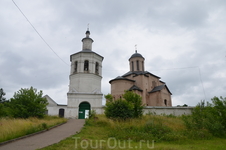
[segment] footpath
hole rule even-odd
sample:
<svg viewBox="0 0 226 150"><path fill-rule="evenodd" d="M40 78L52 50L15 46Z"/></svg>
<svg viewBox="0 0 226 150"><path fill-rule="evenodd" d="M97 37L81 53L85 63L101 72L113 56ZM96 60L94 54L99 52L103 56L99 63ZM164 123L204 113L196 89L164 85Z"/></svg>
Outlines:
<svg viewBox="0 0 226 150"><path fill-rule="evenodd" d="M85 120L83 119L69 119L68 122L55 128L49 130L38 134L11 142L3 145L0 145L0 150L34 150L36 149L45 147L61 141L62 140L75 134L81 130L85 122Z"/></svg>

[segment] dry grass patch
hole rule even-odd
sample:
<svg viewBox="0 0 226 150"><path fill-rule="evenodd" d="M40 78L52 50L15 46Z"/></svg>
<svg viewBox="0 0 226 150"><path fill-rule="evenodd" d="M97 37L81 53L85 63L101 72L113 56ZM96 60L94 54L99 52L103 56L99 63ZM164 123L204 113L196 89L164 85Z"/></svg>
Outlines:
<svg viewBox="0 0 226 150"><path fill-rule="evenodd" d="M2 142L16 138L33 133L44 130L61 123L66 122L66 119L62 118L54 117L47 116L42 119L35 118L21 119L2 118L0 118L0 142Z"/></svg>

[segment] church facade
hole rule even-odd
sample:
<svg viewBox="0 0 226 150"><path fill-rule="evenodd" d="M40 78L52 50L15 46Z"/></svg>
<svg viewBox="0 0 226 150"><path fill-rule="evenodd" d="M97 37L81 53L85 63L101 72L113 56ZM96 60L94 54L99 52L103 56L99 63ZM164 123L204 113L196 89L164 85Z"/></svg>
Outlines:
<svg viewBox="0 0 226 150"><path fill-rule="evenodd" d="M94 110L98 113L102 113L102 99L103 95L101 91L102 69L102 61L105 58L91 50L93 41L90 37L90 32L88 29L86 32L86 37L82 39L82 50L69 56L70 58L71 65L69 79L69 90L67 94L67 105L59 105L47 95L45 96L50 104L47 107L49 115L58 115L62 117L71 118L77 118L82 119L87 118L90 111Z"/></svg>
<svg viewBox="0 0 226 150"><path fill-rule="evenodd" d="M47 112L48 115L53 115L68 118L75 118L82 119L87 118L90 111L95 110L97 114L101 114L104 112L104 108L102 105L102 101L103 95L101 91L102 69L102 63L104 58L100 55L92 50L92 46L93 40L90 36L90 31L86 30L86 35L82 40L82 50L70 55L70 62L71 62L69 78L69 89L67 93L67 105L62 105L58 104L52 99L48 95L44 96L48 101ZM171 109L172 104L171 96L172 94L165 83L166 82L161 81L159 77L145 70L145 58L140 54L136 51L129 59L129 71L123 75L109 81L111 85L111 93L115 100L122 97L125 90L133 91L141 96L143 104L146 106L144 113L147 113L151 111L155 111L160 114L163 113L168 114L166 113L180 114L187 113L186 110ZM158 111L151 108L152 106L159 106ZM170 110L165 111L165 108L169 108ZM190 110L187 112L190 113Z"/></svg>
<svg viewBox="0 0 226 150"><path fill-rule="evenodd" d="M121 76L119 76L109 81L111 85L111 94L115 100L121 98L125 91L130 90L128 91L133 91L138 94L142 97L142 101L145 106L164 106L162 107L172 106L172 102L171 97L172 94L165 83L165 82L161 81L159 77L147 71L145 71L145 62L144 64L145 59L141 54L137 53L137 49L136 51L129 59L129 61L130 71Z"/></svg>

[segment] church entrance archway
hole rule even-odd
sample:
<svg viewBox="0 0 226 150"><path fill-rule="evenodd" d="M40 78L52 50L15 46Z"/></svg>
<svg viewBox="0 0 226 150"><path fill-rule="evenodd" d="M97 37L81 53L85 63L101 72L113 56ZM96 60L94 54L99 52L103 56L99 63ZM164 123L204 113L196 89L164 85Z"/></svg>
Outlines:
<svg viewBox="0 0 226 150"><path fill-rule="evenodd" d="M77 118L82 119L88 118L89 113L90 109L90 104L87 102L82 102L81 104L80 102L79 109L79 117Z"/></svg>
<svg viewBox="0 0 226 150"><path fill-rule="evenodd" d="M62 117L63 119L64 115L64 111L66 111L62 108L60 108L59 111L59 117Z"/></svg>

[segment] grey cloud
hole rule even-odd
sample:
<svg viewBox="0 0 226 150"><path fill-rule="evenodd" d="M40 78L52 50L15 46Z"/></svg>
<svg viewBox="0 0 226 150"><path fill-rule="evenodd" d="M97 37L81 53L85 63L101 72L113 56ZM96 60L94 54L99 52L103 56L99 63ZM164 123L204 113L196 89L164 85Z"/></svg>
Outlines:
<svg viewBox="0 0 226 150"><path fill-rule="evenodd" d="M51 46L54 50L69 66L65 65L45 44L14 5L11 1L1 1L0 4L4 8L0 10L0 18L2 22L0 25L0 65L1 69L0 76L0 85L5 91L8 97L12 96L14 92L22 87L27 87L31 86L48 91L50 95L58 101L57 97L65 98L66 102L66 93L68 89L70 65L69 57L71 54L81 50L82 44L81 40L85 35L88 23L90 23L91 36L94 41L93 46L93 50L104 57L103 66L102 92L105 94L110 93L110 80L129 71L128 59L134 52L133 48L137 41L140 42L139 51L145 58L146 70L151 72L161 77L166 83L173 94L174 105L186 103L190 105L196 105L204 96L198 68L189 68L197 65L201 71L202 79L206 94L206 98L210 100L214 96L226 96L224 82L226 78L224 75L226 62L225 38L225 28L226 20L224 16L226 3L224 0L208 1L155 1L144 0L132 2L128 0L122 1L75 1L71 0L65 1L58 0L54 1L46 1L42 0L33 2L29 1L15 0L39 32ZM154 37L159 38L147 40L144 38L151 38ZM162 45L170 45L168 47L162 48ZM174 68L186 68L184 69L172 69ZM190 40L185 43L184 40Z"/></svg>

